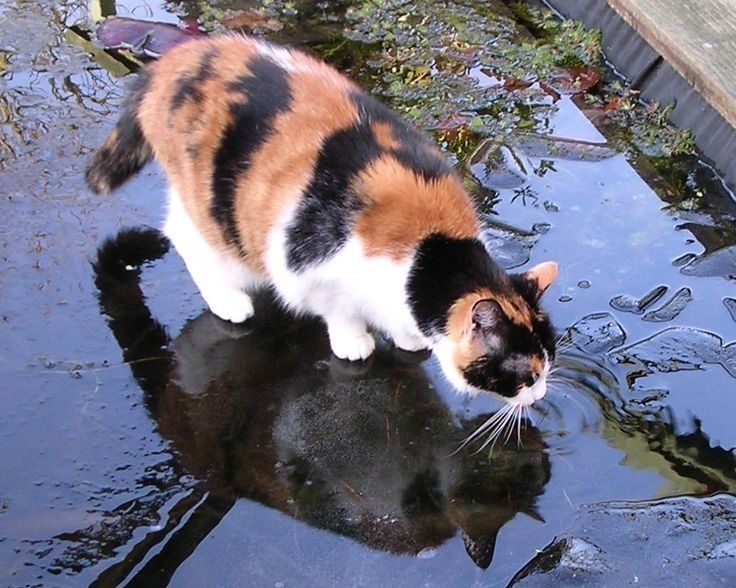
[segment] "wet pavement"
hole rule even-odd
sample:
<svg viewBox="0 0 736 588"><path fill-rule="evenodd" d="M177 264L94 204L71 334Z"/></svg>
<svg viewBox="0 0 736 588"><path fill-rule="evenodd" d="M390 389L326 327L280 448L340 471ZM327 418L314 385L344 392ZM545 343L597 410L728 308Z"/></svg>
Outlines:
<svg viewBox="0 0 736 588"><path fill-rule="evenodd" d="M110 197L93 196L84 185L83 170L91 152L113 125L125 85L70 38L69 26L87 19L85 4L0 0L0 345L0 584L7 585L165 584L182 585L484 585L575 581L595 585L735 582L736 507L731 496L736 489L736 345L734 204L707 166L692 159L686 172L663 164L669 160L624 149L616 131L592 125L572 98L534 98L534 88L520 90L543 117L542 126L501 131L503 138L455 155L486 216L488 245L508 269L553 259L560 264L560 278L546 296L546 306L563 337L559 376L521 433L523 445L511 442L489 453L454 452L462 440L501 405L488 398L460 398L443 381L431 356L399 352L384 343L365 365L350 365L332 358L320 323L286 316L266 294L258 299L255 319L235 328L208 314L181 261L154 229L162 221L163 176L154 165ZM447 107L486 125L485 109L468 110L486 87L505 106L514 92L482 67L467 67L456 76L471 94L415 113L426 74L413 65L407 95L390 69L373 68L362 51L379 51L374 29L360 20L362 3L337 3L311 13L299 2L275 16L188 10L194 16L245 21L282 40L290 35L344 67L414 119L447 117ZM120 14L177 22L163 4L119 3ZM496 120L519 122L518 108L510 105ZM351 31L341 39L346 10ZM502 39L510 19L495 34Z"/></svg>

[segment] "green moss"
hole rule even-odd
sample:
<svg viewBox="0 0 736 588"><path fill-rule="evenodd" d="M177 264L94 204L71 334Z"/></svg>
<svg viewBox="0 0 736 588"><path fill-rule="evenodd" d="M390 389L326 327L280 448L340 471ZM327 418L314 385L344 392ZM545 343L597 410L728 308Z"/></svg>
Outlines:
<svg viewBox="0 0 736 588"><path fill-rule="evenodd" d="M571 68L602 72L600 33L572 20L558 20L551 12L522 1L504 3L499 0L424 0L420 5L413 0L346 0L323 5L302 1L269 0L262 2L196 1L199 18L210 30L223 30L221 22L234 10L248 11L258 16L254 21L271 22L276 18L282 27L267 34L271 39L306 45L423 129L433 129L448 118L462 114L466 122L461 127L436 133L441 145L462 162L485 136L501 139L517 131L543 131L555 110L549 95L536 81L555 86L555 77ZM581 106L599 111L598 124L619 149L633 156L668 157L693 153L695 148L691 133L674 128L668 121L672 106L642 105L637 94L616 81L604 82L576 99ZM256 35L263 31L241 28Z"/></svg>

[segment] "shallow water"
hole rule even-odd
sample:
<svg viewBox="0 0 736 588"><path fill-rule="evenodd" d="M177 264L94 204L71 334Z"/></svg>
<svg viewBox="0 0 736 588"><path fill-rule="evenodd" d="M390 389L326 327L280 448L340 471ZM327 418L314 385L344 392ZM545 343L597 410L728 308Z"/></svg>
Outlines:
<svg viewBox="0 0 736 588"><path fill-rule="evenodd" d="M560 278L546 295L546 306L564 338L555 383L522 432L523 445L496 446L494 453L453 452L463 438L500 406L494 400L460 398L444 382L432 357L398 352L384 344L366 365L349 365L332 358L320 324L283 315L266 295L258 300L256 318L242 327L228 326L207 313L180 260L151 230L132 236L122 228L160 225L163 178L153 165L112 197L95 197L85 188L82 176L87 157L113 124L124 86L70 42L65 29L86 14L82 3L0 2L2 211L0 234L0 373L4 383L0 391L0 583L14 585L117 584L132 580L185 585L458 585L507 583L556 537L571 535L569 554L605 552L608 562L635 557L619 543L604 544L600 513L610 501L643 501L735 491L736 323L733 319L734 256L733 205L703 165L691 177L704 194L695 207L678 206L678 194L659 197L666 182L647 162L616 153L570 99L563 99L547 123L548 136L509 135L494 166L474 168L488 223L487 244L509 269L553 258L560 264ZM341 29L340 10L304 16L275 35L297 32L313 47ZM722 579L730 547L710 545L696 573ZM140 272L123 268L95 272L93 262L135 252L146 260ZM175 22L165 3L123 2L120 11ZM661 507L644 502L641 527L644 533ZM598 535L580 540L589 515ZM474 70L470 77L492 86L489 76ZM370 70L356 75L381 83Z"/></svg>

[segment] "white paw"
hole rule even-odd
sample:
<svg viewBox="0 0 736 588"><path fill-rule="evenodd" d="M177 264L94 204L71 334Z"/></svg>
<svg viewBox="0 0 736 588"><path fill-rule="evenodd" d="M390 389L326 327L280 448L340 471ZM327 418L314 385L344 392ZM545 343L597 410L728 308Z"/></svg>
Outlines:
<svg viewBox="0 0 736 588"><path fill-rule="evenodd" d="M218 292L205 297L211 312L220 318L235 323L241 323L254 315L254 308L251 298L244 292L237 290L228 290Z"/></svg>
<svg viewBox="0 0 736 588"><path fill-rule="evenodd" d="M393 338L394 343L397 348L407 351L413 352L430 349L430 344L427 339L421 337L410 335L402 334L400 335L395 335Z"/></svg>
<svg viewBox="0 0 736 588"><path fill-rule="evenodd" d="M353 333L337 333L330 331L330 340L332 351L338 358L352 361L363 360L370 356L375 347L375 341L372 335L366 332L357 334Z"/></svg>

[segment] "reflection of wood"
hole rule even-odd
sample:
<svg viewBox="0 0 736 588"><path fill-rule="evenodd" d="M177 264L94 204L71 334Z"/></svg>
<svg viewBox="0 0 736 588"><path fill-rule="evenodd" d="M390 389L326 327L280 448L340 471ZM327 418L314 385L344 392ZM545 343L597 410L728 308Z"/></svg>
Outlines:
<svg viewBox="0 0 736 588"><path fill-rule="evenodd" d="M609 0L609 4L705 98L732 126L736 127L736 0L614 0Z"/></svg>
<svg viewBox="0 0 736 588"><path fill-rule="evenodd" d="M116 4L115 0L90 0L89 5L90 20L95 23L105 17L116 15Z"/></svg>
<svg viewBox="0 0 736 588"><path fill-rule="evenodd" d="M97 46L94 42L87 38L83 32L75 27L66 28L65 34L66 40L70 43L79 47L85 52L90 54L93 60L115 77L123 77L139 68L142 63L137 60L121 55L113 55L101 48Z"/></svg>
<svg viewBox="0 0 736 588"><path fill-rule="evenodd" d="M163 529L159 531L150 532L128 552L124 558L103 571L92 585L97 586L115 586L124 584L128 586L166 586L181 565L220 522L236 502L236 498L226 498L209 495L203 497L201 491L196 490L173 508ZM160 544L160 550L155 548Z"/></svg>

